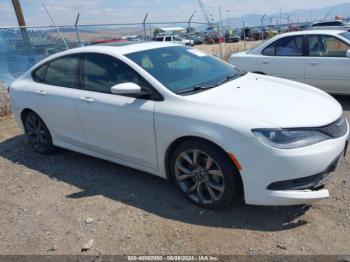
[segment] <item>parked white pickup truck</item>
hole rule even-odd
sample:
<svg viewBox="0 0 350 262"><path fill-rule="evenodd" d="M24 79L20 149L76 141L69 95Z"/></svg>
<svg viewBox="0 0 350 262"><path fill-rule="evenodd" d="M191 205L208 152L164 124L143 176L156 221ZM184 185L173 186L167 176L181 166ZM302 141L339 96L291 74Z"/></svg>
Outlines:
<svg viewBox="0 0 350 262"><path fill-rule="evenodd" d="M176 35L164 35L160 36L157 36L153 38L154 41L167 42L171 42L185 45L189 46L193 46L194 42L193 40L185 39L182 38Z"/></svg>

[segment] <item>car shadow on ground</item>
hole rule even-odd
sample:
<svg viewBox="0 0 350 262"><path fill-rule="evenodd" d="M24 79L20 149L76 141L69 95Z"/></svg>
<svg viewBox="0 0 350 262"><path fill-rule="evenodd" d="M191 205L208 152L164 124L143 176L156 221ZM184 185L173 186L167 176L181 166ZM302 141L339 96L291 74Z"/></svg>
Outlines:
<svg viewBox="0 0 350 262"><path fill-rule="evenodd" d="M146 211L162 217L192 224L214 227L246 229L262 231L276 231L285 230L301 226L307 223L301 216L308 210L309 206L275 207L267 207L249 206L242 203L233 205L219 211L206 210L189 203L170 182L152 175L146 174L140 171L66 150L60 150L52 156L44 156L34 152L31 148L24 135L20 135L13 138L0 142L0 156L11 161L12 163L22 165L30 169L35 170L53 179L65 182L81 189L76 193L62 197L77 199L96 195L100 195Z"/></svg>

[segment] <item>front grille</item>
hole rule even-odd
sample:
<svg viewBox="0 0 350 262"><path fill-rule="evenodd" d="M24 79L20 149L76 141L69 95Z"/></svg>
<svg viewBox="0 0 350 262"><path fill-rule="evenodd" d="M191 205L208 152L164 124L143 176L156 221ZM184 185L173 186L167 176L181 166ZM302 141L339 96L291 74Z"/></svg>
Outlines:
<svg viewBox="0 0 350 262"><path fill-rule="evenodd" d="M328 135L333 138L338 138L344 136L346 133L348 128L347 123L347 122L344 116L341 116L339 119L332 123L328 125L322 127L316 128L319 131L323 133Z"/></svg>

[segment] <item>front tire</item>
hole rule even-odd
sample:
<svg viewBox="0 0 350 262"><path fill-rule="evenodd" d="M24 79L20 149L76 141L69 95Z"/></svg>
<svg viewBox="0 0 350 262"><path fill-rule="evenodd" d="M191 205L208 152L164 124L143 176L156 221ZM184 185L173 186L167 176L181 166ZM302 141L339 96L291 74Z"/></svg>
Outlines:
<svg viewBox="0 0 350 262"><path fill-rule="evenodd" d="M176 148L171 156L170 165L170 175L182 193L192 202L203 207L213 209L218 209L228 205L235 199L238 199L242 191L242 186L240 176L238 171L228 157L226 153L210 143L203 141L191 140L185 142Z"/></svg>
<svg viewBox="0 0 350 262"><path fill-rule="evenodd" d="M30 143L34 150L42 154L52 154L55 150L55 148L52 142L52 138L50 133L47 127L44 122L38 115L33 112L29 112L25 114L23 121L25 132Z"/></svg>

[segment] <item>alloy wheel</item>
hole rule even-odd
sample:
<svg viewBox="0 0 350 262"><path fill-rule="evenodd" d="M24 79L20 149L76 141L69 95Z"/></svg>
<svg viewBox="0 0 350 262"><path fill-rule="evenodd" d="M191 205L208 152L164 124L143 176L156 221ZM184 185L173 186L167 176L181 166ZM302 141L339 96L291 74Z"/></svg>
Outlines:
<svg viewBox="0 0 350 262"><path fill-rule="evenodd" d="M26 120L25 124L26 128L26 132L29 140L32 145L36 150L41 151L45 150L45 147L49 145L50 138L48 133L43 123L39 118L32 114Z"/></svg>
<svg viewBox="0 0 350 262"><path fill-rule="evenodd" d="M175 174L176 180L183 192L194 201L201 204L212 204L220 200L225 191L225 181L223 173L220 166L218 164L209 154L199 150L194 149L185 151L179 154L175 163Z"/></svg>

